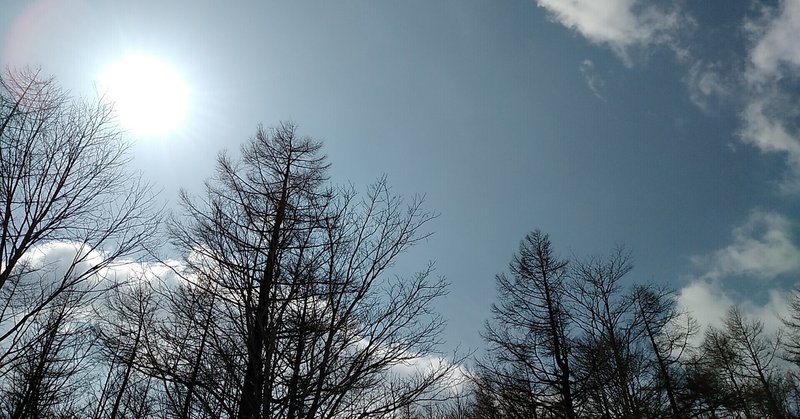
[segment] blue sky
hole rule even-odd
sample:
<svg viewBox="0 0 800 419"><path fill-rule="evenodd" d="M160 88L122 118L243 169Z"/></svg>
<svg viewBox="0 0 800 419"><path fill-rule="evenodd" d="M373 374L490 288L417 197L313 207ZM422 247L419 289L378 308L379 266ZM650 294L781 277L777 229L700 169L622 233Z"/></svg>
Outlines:
<svg viewBox="0 0 800 419"><path fill-rule="evenodd" d="M364 185L386 173L396 193L426 195L428 208L442 214L431 226L434 236L411 251L396 267L399 273L423 267L431 259L453 286L439 309L449 320L446 342L474 348L481 345L479 333L494 298L494 275L505 269L523 236L535 227L545 230L563 256L605 253L621 243L633 251L636 266L628 281L670 284L703 321L713 323L728 303L739 303L772 324L785 307L781 298L796 282L800 268L800 90L799 1L664 1L606 0L341 2L93 1L9 1L0 17L0 57L4 66L39 65L78 95L93 95L101 69L133 50L158 57L182 74L191 92L191 105L177 132L136 138L133 165L163 189L162 198L172 206L180 186L195 191L212 171L217 151L234 150L254 133L257 125L293 119L302 133L324 140L334 182Z"/></svg>

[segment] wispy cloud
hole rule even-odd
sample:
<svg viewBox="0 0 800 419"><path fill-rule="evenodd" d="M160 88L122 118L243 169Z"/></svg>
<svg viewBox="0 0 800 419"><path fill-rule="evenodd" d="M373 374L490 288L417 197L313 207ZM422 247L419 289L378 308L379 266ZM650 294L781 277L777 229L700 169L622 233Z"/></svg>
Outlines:
<svg viewBox="0 0 800 419"><path fill-rule="evenodd" d="M614 50L626 64L631 65L630 51L631 47L661 44L674 44L678 30L684 22L680 10L674 7L668 9L662 8L636 0L538 0L537 4L549 11L553 20L579 33L591 42L606 45Z"/></svg>
<svg viewBox="0 0 800 419"><path fill-rule="evenodd" d="M785 153L790 167L795 173L800 174L800 139L796 128L790 121L800 115L800 110L796 104L791 103L791 99L774 90L771 94L762 94L752 98L741 114L742 126L739 134L742 141L751 145L766 153Z"/></svg>
<svg viewBox="0 0 800 419"><path fill-rule="evenodd" d="M709 326L722 327L726 313L733 304L738 304L746 314L763 322L767 331L774 332L780 328L782 319L789 311L785 290L781 290L779 284L769 281L782 276L800 272L800 249L793 243L792 238L795 225L785 217L773 212L753 211L743 224L733 228L731 244L705 255L699 255L692 258L694 265L701 270L699 276L693 278L678 292L677 301L697 319L703 330ZM747 295L731 295L727 286L730 277L739 277L744 276L762 281L773 288L768 290L768 299L759 302Z"/></svg>
<svg viewBox="0 0 800 419"><path fill-rule="evenodd" d="M710 63L703 60L699 60L690 66L687 76L684 80L687 85L690 99L693 103L703 110L707 112L711 110L713 105L729 98L733 93L734 88L721 71L722 65L718 63Z"/></svg>
<svg viewBox="0 0 800 419"><path fill-rule="evenodd" d="M718 63L695 57L685 79L691 101L705 111L710 111L713 105L726 99L740 107L738 137L741 142L753 146L764 153L780 153L787 157L789 174L781 186L784 192L800 193L800 98L795 94L788 93L787 86L796 84L800 61L800 42L796 42L800 29L800 0L782 0L774 7L763 6L759 18L746 20L743 29L749 41L746 58L742 63ZM537 0L537 4L548 11L553 21L573 30L591 42L611 48L627 66L632 64L632 50L646 50L659 45L671 47L681 59L690 59L697 51L692 52L680 45L682 33L695 26L695 20L677 5L654 4L640 0ZM598 87L602 87L592 72L592 62L580 66L588 86L596 96L602 98Z"/></svg>
<svg viewBox="0 0 800 419"><path fill-rule="evenodd" d="M594 64L591 60L587 59L580 64L579 69L582 74L587 85L595 97L604 101L606 99L600 94L600 90L604 85L604 80L600 76L596 74Z"/></svg>
<svg viewBox="0 0 800 419"><path fill-rule="evenodd" d="M749 66L747 72L747 78L752 83L761 83L782 78L786 73L796 71L800 66L800 45L797 41L797 36L800 31L800 0L783 0L777 8L764 10L761 18L747 23L746 28L750 35L753 46L749 52Z"/></svg>
<svg viewBox="0 0 800 419"><path fill-rule="evenodd" d="M704 111L711 111L714 105L724 101L738 107L740 124L737 133L738 139L764 153L778 153L786 156L790 174L783 186L785 191L800 192L800 98L790 90L796 88L800 69L800 43L796 40L800 29L800 0L780 0L775 7L762 7L760 18L744 21L744 31L748 38L747 53L743 60L734 63L711 61L681 46L681 32L693 26L695 21L678 6L664 6L638 0L537 0L537 4L548 11L552 20L574 31L593 43L611 48L626 65L632 65L632 52L665 45L675 51L679 59L692 59L685 78L690 100ZM800 272L800 250L793 240L795 224L784 215L767 211L753 211L743 223L732 230L730 243L716 251L693 257L692 262L700 273L678 292L678 302L692 311L701 324L719 326L731 305L739 304L747 314L764 322L767 330L777 330L780 325L780 316L787 312L785 293L773 280ZM750 297L731 294L726 283L731 277L749 277L771 285L768 301L754 302ZM590 90L599 98L602 82L594 73L594 63L586 59L579 67Z"/></svg>
<svg viewBox="0 0 800 419"><path fill-rule="evenodd" d="M773 212L753 211L743 225L735 227L732 233L733 239L731 244L708 255L692 257L692 262L704 272L700 278L706 280L716 280L732 276L745 276L763 280L770 280L786 274L800 272L800 249L792 242L793 223L785 217Z"/></svg>
<svg viewBox="0 0 800 419"><path fill-rule="evenodd" d="M797 35L800 31L800 0L784 0L774 8L764 8L760 18L746 22L745 27L751 42L745 74L748 95L746 105L740 115L742 125L739 134L741 141L749 144L766 153L783 153L787 158L790 174L783 186L785 191L796 192L800 191L800 127L797 122L800 117L800 101L796 95L787 92L787 87L800 69L800 45L797 41Z"/></svg>

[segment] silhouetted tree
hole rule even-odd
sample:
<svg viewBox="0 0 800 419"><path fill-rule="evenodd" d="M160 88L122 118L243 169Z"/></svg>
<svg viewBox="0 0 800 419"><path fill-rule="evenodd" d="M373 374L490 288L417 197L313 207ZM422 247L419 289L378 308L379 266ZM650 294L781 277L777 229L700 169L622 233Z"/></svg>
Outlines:
<svg viewBox="0 0 800 419"><path fill-rule="evenodd" d="M152 278L150 282L154 310L144 330L145 334L139 354L133 362L134 369L158 383L159 392L158 405L162 415L178 418L235 417L235 402L238 398L239 372L236 368L243 342L235 339L240 333L238 326L229 322L231 316L220 309L230 308L216 303L217 296L215 286L206 282L201 285L189 283L182 268L175 266L168 281L161 278Z"/></svg>
<svg viewBox="0 0 800 419"><path fill-rule="evenodd" d="M786 335L783 341L786 352L785 358L796 365L800 366L800 288L795 288L790 294L788 298L789 306L789 310L788 317L783 318L782 321L786 329Z"/></svg>
<svg viewBox="0 0 800 419"><path fill-rule="evenodd" d="M107 293L95 309L96 317L94 331L101 343L99 350L99 360L104 361L108 371L101 395L98 399L95 417L113 419L121 417L134 417L139 405L151 405L149 392L142 390L147 387L148 378L137 373L137 363L149 346L158 344L150 341L155 328L156 302L151 288L144 278L135 278L131 280L125 277L125 281L119 284Z"/></svg>
<svg viewBox="0 0 800 419"><path fill-rule="evenodd" d="M772 336L767 336L764 330L763 322L755 319L748 319L737 305L729 310L725 323L725 332L729 338L731 347L738 355L739 364L738 373L746 382L751 384L752 391L756 394L757 399L749 401L757 406L762 406L763 412L773 418L786 418L785 394L782 381L783 376L774 364L781 346L780 335Z"/></svg>
<svg viewBox="0 0 800 419"><path fill-rule="evenodd" d="M697 331L696 322L688 313L684 312L677 307L676 301L671 291L661 288L639 285L634 288L633 295L636 313L640 326L644 332L643 338L648 348L651 365L655 370L655 390L657 394L665 394L669 408L670 416L677 418L685 417L687 408L681 405L681 394L685 389L685 371L682 364L688 354L690 340ZM656 399L657 404L649 407L651 415L656 410L661 410L660 401Z"/></svg>
<svg viewBox="0 0 800 419"><path fill-rule="evenodd" d="M80 314L76 308L83 308L63 294L58 299L44 309L31 322L27 329L36 336L13 361L4 372L4 387L0 395L3 405L3 417L15 419L53 417L73 417L81 414L86 406L82 405L88 388L92 385L92 376L86 371L91 369L91 359L89 355L93 347L93 343L88 325L76 317Z"/></svg>
<svg viewBox="0 0 800 419"><path fill-rule="evenodd" d="M707 330L701 347L699 359L693 363L696 369L695 377L693 378L695 391L701 390L701 395L705 395L710 400L706 403L712 414L743 415L748 419L754 417L752 402L750 396L750 383L744 380L740 372L742 365L741 354L736 350L730 336L723 331L712 327ZM701 386L696 386L698 381Z"/></svg>
<svg viewBox="0 0 800 419"><path fill-rule="evenodd" d="M499 391L519 394L525 402L514 405L519 407L526 406L524 411L513 415L501 412L506 417L536 417L539 411L555 417L576 418L576 413L573 389L574 373L571 366L572 352L570 315L566 301L567 263L554 256L549 236L537 230L527 235L522 242L509 267L512 276L500 274L496 277L499 303L492 305L493 320L485 325L484 338L489 345L489 358L480 365L485 381L498 385Z"/></svg>
<svg viewBox="0 0 800 419"><path fill-rule="evenodd" d="M632 270L630 253L619 247L607 257L594 257L570 263L569 279L567 275L567 262L553 258L548 237L537 231L527 236L511 265L512 278L500 274L497 278L500 303L493 305L493 318L483 335L489 344L488 354L471 377L470 398L465 416L476 418L548 418L567 417L561 383L568 383L575 416L589 418L719 418L723 417L768 418L797 417L799 395L796 378L776 360L781 347L781 332L774 336L766 334L762 321L748 319L736 306L729 312L723 329L709 328L701 345L695 348L691 341L698 327L691 315L677 306L677 300L671 291L651 285L632 285L627 293L622 279ZM792 311L784 323L794 333L798 333L800 299L795 294ZM790 334L786 358L796 362L800 340Z"/></svg>
<svg viewBox="0 0 800 419"><path fill-rule="evenodd" d="M102 278L117 261L134 258L147 247L158 222L147 187L136 175L126 170L128 145L113 122L111 107L100 102L84 103L74 101L50 79L42 77L37 70L8 71L0 77L0 235L0 377L15 395L10 417L39 417L74 413L81 397L61 397L75 388L88 388L82 377L84 361L77 356L87 356L92 342L86 335L85 310L111 284Z"/></svg>
<svg viewBox="0 0 800 419"><path fill-rule="evenodd" d="M619 248L606 258L594 257L572 265L571 295L577 308L573 311L573 319L583 332L580 341L584 374L589 378L587 391L596 393L594 399L600 401L606 414L616 417L635 418L642 417L643 400L648 394L648 389L641 385L640 375L644 373L642 348L639 341L641 333L634 308L635 302L632 296L624 294L620 281L632 268L629 252Z"/></svg>
<svg viewBox="0 0 800 419"><path fill-rule="evenodd" d="M236 415L241 418L321 418L345 416L382 417L423 399L436 396L434 390L456 367L445 361L406 376L391 373L394 367L433 355L443 323L431 310L431 303L446 291L442 279L431 279L431 267L410 278L391 278L386 272L398 255L423 237L419 230L432 218L417 199L409 204L391 194L383 179L373 186L361 201L352 190L327 187L327 165L319 143L296 134L294 125L286 123L271 129L259 128L255 137L242 149L240 162L223 155L219 158L216 178L208 182L202 201L183 195L186 220L173 222L175 244L189 255L185 261L194 285L214 294L215 313L227 318L229 336L216 333L210 339L233 342L230 363L242 378ZM237 342L243 342L244 353L236 353Z"/></svg>

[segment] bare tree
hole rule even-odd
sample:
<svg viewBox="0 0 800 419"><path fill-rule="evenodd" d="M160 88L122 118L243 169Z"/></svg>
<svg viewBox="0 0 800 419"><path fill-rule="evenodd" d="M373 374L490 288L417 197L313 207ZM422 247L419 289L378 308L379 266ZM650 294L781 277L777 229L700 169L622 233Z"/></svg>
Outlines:
<svg viewBox="0 0 800 419"><path fill-rule="evenodd" d="M783 343L786 351L786 357L788 361L800 366L800 288L795 288L788 297L789 307L789 313L788 317L782 319L783 324L787 332Z"/></svg>
<svg viewBox="0 0 800 419"><path fill-rule="evenodd" d="M95 346L88 320L90 304L112 285L104 277L117 263L134 258L147 246L158 221L149 188L137 175L126 170L128 146L114 122L111 108L99 100L93 103L75 101L52 80L33 70L9 71L0 76L0 234L0 381L11 408L8 415L15 418L69 416L86 413L85 396L93 385L87 360Z"/></svg>
<svg viewBox="0 0 800 419"><path fill-rule="evenodd" d="M492 306L493 322L487 323L484 338L489 343L490 358L480 366L488 379L503 383L516 382L515 387L523 387L518 394L526 394L532 398L527 416L534 417L538 409L556 417L575 418L576 412L573 388L575 379L571 364L573 355L570 337L570 316L567 309L566 296L567 263L557 258L553 253L549 236L537 230L527 235L510 265L511 277L501 274L497 276L498 297L501 303Z"/></svg>
<svg viewBox="0 0 800 419"><path fill-rule="evenodd" d="M136 416L137 405L151 405L148 392L143 390L147 385L148 378L137 373L137 362L153 338L152 334L155 328L156 304L152 289L142 274L140 278L127 278L105 294L103 299L95 306L93 331L100 343L96 360L108 370L101 394L97 401L94 417L111 419Z"/></svg>
<svg viewBox="0 0 800 419"><path fill-rule="evenodd" d="M32 320L29 329L36 337L14 361L7 368L0 397L5 403L4 409L6 417L17 419L49 417L74 417L85 413L86 406L83 398L92 384L90 354L94 346L88 323L79 319L81 305L77 305L66 294L62 295Z"/></svg>
<svg viewBox="0 0 800 419"><path fill-rule="evenodd" d="M476 418L485 419L495 418L500 419L515 419L548 417L548 413L543 411L541 392L537 387L541 384L531 379L526 371L519 366L508 365L503 368L490 369L480 365L477 372L471 376L470 394L472 398L471 415Z"/></svg>
<svg viewBox="0 0 800 419"><path fill-rule="evenodd" d="M783 376L775 364L776 358L781 347L781 338L780 333L775 336L769 336L765 333L763 322L756 319L749 319L743 314L738 306L734 306L729 311L725 321L726 332L730 339L732 349L738 353L740 362L739 375L745 380L754 384L755 391L759 396L755 402L764 406L765 413L774 418L783 418L787 416L784 394L782 390L781 380Z"/></svg>
<svg viewBox="0 0 800 419"><path fill-rule="evenodd" d="M167 417L184 418L207 418L234 417L237 411L235 402L240 398L239 388L241 360L244 330L243 326L235 321L241 313L228 311L235 308L230 305L217 303L219 288L205 278L187 276L186 272L178 266L173 273L179 281L153 280L158 310L154 323L149 331L140 355L134 362L134 368L158 382L161 395L160 405L161 413Z"/></svg>
<svg viewBox="0 0 800 419"><path fill-rule="evenodd" d="M642 417L642 402L645 392L636 376L642 371L643 356L638 340L642 333L637 323L633 297L623 294L621 280L632 268L630 253L623 248L618 248L606 258L593 257L574 265L572 272L572 298L578 308L574 312L573 317L583 332L581 343L586 359L590 359L591 363L584 363L585 373L594 385L593 391L602 393L596 397L612 416L631 418Z"/></svg>
<svg viewBox="0 0 800 419"><path fill-rule="evenodd" d="M656 391L665 393L669 407L672 418L686 417L685 408L680 405L680 395L685 378L681 362L688 351L690 340L697 330L696 322L689 314L682 311L677 307L676 302L671 291L661 288L640 285L634 288L633 295L638 322L643 330L645 339L651 355L652 367L656 369ZM659 404L649 407L651 412L661 410Z"/></svg>
<svg viewBox="0 0 800 419"><path fill-rule="evenodd" d="M45 313L66 293L73 304L82 304L98 295L105 285L99 278L107 268L120 259L134 256L142 250L157 223L147 185L126 169L128 147L113 121L110 107L101 103L86 104L75 102L50 79L44 78L36 71L6 72L0 79L0 202L1 208L0 239L0 375L32 346L46 335L36 333L34 326L40 314Z"/></svg>
<svg viewBox="0 0 800 419"><path fill-rule="evenodd" d="M765 333L763 323L759 320L747 318L738 306L734 306L729 311L725 319L724 329L711 328L707 331L698 356L691 364L693 373L689 375L689 386L694 398L694 409L700 413L707 413L714 417L718 414L732 416L742 415L747 418L765 417L776 418L790 417L788 403L792 390L789 383L789 374L782 370L776 362L781 345L780 334L772 336Z"/></svg>
<svg viewBox="0 0 800 419"><path fill-rule="evenodd" d="M548 237L537 231L527 237L511 265L512 279L503 274L497 277L500 304L493 305L493 322L488 324L484 336L489 344L489 356L479 364L478 372L472 377L471 402L465 414L469 417L530 418L566 417L563 388L569 389L575 416L591 418L690 417L716 418L720 417L773 418L796 417L798 394L795 378L775 360L781 348L781 332L774 336L765 333L763 323L746 317L738 308L733 308L727 316L724 329L710 328L700 348L694 348L690 342L697 329L694 319L677 307L672 291L651 285L634 286L627 293L623 281L632 268L630 253L619 247L607 257L595 257L572 263L567 280L566 263L553 258ZM788 359L796 362L800 338L790 335ZM798 299L795 295L794 313L784 322L790 329L797 328Z"/></svg>
<svg viewBox="0 0 800 419"><path fill-rule="evenodd" d="M363 200L351 189L327 187L327 165L318 142L297 135L293 124L285 123L271 129L259 128L255 137L243 147L240 162L222 154L216 177L208 183L202 200L183 196L186 221L175 221L172 228L175 244L189 255L186 259L194 285L214 295L215 314L227 318L228 331L216 330L210 338L219 349L223 342L243 342L244 352L228 354L234 367L242 378L236 415L241 418L287 418L382 417L426 398L437 397L435 389L455 368L454 364L433 356L443 324L430 305L446 291L442 279L432 279L432 267L409 278L391 277L387 271L402 252L426 236L420 230L433 216L423 211L419 199L407 204L399 197L392 195L383 179L371 187ZM407 363L434 358L434 364L407 375L392 372Z"/></svg>
<svg viewBox="0 0 800 419"><path fill-rule="evenodd" d="M723 331L712 327L707 330L701 348L700 357L689 364L694 366L693 373L690 377L690 387L698 399L700 412L708 411L714 418L719 413L734 416L744 415L747 419L757 417L754 413L747 380L742 379L740 372L742 361L732 342L730 336Z"/></svg>

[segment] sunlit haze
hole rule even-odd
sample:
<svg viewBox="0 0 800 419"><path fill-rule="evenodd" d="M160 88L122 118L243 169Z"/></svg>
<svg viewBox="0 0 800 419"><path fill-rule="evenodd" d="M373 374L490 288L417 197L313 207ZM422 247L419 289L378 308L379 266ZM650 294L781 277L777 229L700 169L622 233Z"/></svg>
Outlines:
<svg viewBox="0 0 800 419"><path fill-rule="evenodd" d="M160 59L143 53L128 54L104 70L98 81L102 95L112 103L122 126L135 133L148 134L166 134L177 128L181 123L186 113L188 101L188 89L179 72Z"/></svg>

